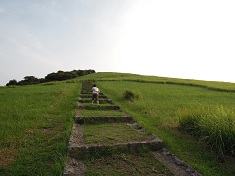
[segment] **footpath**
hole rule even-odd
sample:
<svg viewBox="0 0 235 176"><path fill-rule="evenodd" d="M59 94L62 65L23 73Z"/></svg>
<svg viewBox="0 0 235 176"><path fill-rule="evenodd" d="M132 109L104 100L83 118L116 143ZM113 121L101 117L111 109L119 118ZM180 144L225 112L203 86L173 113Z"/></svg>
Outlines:
<svg viewBox="0 0 235 176"><path fill-rule="evenodd" d="M74 123L68 145L67 160L64 172L64 176L104 175L155 175L168 176L172 175L179 176L202 176L197 171L181 160L164 147L163 141L156 136L148 133L137 123L133 119L130 115L126 113L102 92L99 94L100 106L94 105L91 104L91 95L92 82L83 82L81 92L78 101L78 107L76 115L74 117ZM150 155L144 153L150 153Z"/></svg>

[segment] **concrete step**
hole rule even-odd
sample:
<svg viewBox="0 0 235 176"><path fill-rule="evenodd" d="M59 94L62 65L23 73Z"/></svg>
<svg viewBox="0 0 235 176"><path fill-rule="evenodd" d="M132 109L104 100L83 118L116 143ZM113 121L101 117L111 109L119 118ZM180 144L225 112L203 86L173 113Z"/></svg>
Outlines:
<svg viewBox="0 0 235 176"><path fill-rule="evenodd" d="M77 105L79 109L94 110L120 110L120 107L116 105L110 104L111 105L103 104L97 105L95 102L92 106L92 104L84 104L80 102L79 101Z"/></svg>
<svg viewBox="0 0 235 176"><path fill-rule="evenodd" d="M66 166L65 165L63 176L84 176L85 168L85 166L82 160L74 159L76 158L67 157Z"/></svg>
<svg viewBox="0 0 235 176"><path fill-rule="evenodd" d="M104 116L106 117L102 116L96 116L84 117L76 116L74 117L75 123L82 124L94 124L102 122L106 123L123 122L127 122L125 123L129 122L129 123L133 122L133 120L131 116Z"/></svg>
<svg viewBox="0 0 235 176"><path fill-rule="evenodd" d="M93 84L84 84L86 85L82 84L82 90L86 89L89 90L93 87Z"/></svg>
<svg viewBox="0 0 235 176"><path fill-rule="evenodd" d="M68 155L71 156L73 156L73 158L79 159L83 159L87 156L85 155L93 155L98 153L100 155L104 155L116 152L126 152L137 153L142 148L147 148L153 151L156 151L162 149L163 147L164 146L162 141L158 138L155 139L150 141L133 142L123 143L118 143L106 145L99 144L89 145L75 145L71 147L68 151Z"/></svg>
<svg viewBox="0 0 235 176"><path fill-rule="evenodd" d="M80 97L83 98L92 98L92 94L80 94ZM107 98L107 96L105 95L100 95L97 97L102 98Z"/></svg>
<svg viewBox="0 0 235 176"><path fill-rule="evenodd" d="M110 99L105 99L107 98L103 99L99 99L99 103L108 103L112 104L112 100ZM78 102L79 101L81 103L91 103L91 99L85 99L79 98Z"/></svg>
<svg viewBox="0 0 235 176"><path fill-rule="evenodd" d="M81 91L80 94L86 95L89 94L87 95L92 95L92 91ZM102 92L100 92L99 95L104 95L104 93Z"/></svg>
<svg viewBox="0 0 235 176"><path fill-rule="evenodd" d="M120 110L120 107L115 105L102 105L102 104L99 106L95 104L93 105L86 105L78 104L78 108L82 109L93 110Z"/></svg>
<svg viewBox="0 0 235 176"><path fill-rule="evenodd" d="M143 141L137 141L125 142L110 144L104 144L100 143L96 144L86 144L80 140L77 139L78 130L79 131L81 131L82 125L75 124L73 128L69 143L68 150L68 157L78 159L83 159L88 155L93 155L99 153L97 154L103 155L112 153L117 152L129 152L134 153L138 152L142 148L147 148L153 151L157 151L163 148L164 146L163 141L153 135L150 136L152 137Z"/></svg>

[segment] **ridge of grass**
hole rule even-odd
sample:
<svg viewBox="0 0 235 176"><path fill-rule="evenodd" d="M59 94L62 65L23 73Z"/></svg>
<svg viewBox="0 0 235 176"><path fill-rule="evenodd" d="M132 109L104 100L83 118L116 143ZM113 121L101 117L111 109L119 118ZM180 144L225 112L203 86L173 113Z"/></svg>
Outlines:
<svg viewBox="0 0 235 176"><path fill-rule="evenodd" d="M169 77L149 76L127 73L107 72L98 72L98 73L86 75L82 77L73 80L73 82L79 81L81 80L102 81L125 81L130 82L130 81L142 83L148 83L165 84L169 84L186 86L201 87L207 89L216 91L231 92L235 92L235 83L226 82L212 81L195 80L191 79L170 78Z"/></svg>

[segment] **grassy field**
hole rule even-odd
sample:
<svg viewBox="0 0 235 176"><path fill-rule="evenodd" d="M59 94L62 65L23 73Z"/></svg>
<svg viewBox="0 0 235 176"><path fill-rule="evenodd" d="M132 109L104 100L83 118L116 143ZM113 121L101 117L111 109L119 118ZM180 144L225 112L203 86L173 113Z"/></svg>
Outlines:
<svg viewBox="0 0 235 176"><path fill-rule="evenodd" d="M97 80L98 87L118 105L127 112L141 125L150 132L163 139L166 146L181 158L205 175L235 175L235 166L234 157L235 129L234 130L235 123L234 109L235 107L235 96L234 92L235 88L235 84L230 83L212 82L189 80L179 80L170 78L150 77L127 74L107 73L101 73L96 75L88 75L85 79ZM225 124L229 124L228 129L231 136L224 137L224 141L217 139L221 138L221 132L216 138L207 134L207 136L196 136L181 130L180 119L185 118L185 116L195 116L195 112L199 117L209 113L209 111L205 111L198 115L197 109L209 109L215 113L211 117L221 116L221 112L227 112L229 118L225 115L219 119L224 119ZM122 97L126 90L131 91L138 95L139 98L129 101L126 100ZM229 151L225 151L221 159L221 154L215 148L216 145L221 146L227 142L225 141L230 141ZM215 139L214 143L207 143L207 139ZM224 126L217 130L219 131L223 131ZM206 121L204 121L204 126L206 124L211 125ZM214 126L219 126L216 122ZM213 130L213 126L208 126ZM164 79L164 83L160 82Z"/></svg>
<svg viewBox="0 0 235 176"><path fill-rule="evenodd" d="M67 144L70 134L71 127L73 123L72 117L74 116L76 107L76 98L80 90L81 84L74 84L52 83L49 85L42 85L6 88L0 88L0 94L1 98L0 105L0 156L0 176L18 176L23 175L27 176L40 175L62 175L65 160Z"/></svg>
<svg viewBox="0 0 235 176"><path fill-rule="evenodd" d="M73 117L76 112L76 102L81 89L81 81L86 80L92 80L96 82L101 91L110 98L149 132L154 134L163 140L165 144L172 152L195 168L204 175L211 176L231 176L235 175L234 146L227 147L223 155L223 162L219 159L221 152L214 149L214 144L204 139L214 139L204 131L209 131L204 124L210 124L204 119L212 119L209 121L216 121L216 117L220 117L221 128L218 129L220 137L222 136L221 129L226 126L226 135L228 130L230 135L228 139L223 136L223 139L227 140L234 144L234 134L235 118L234 114L235 102L235 84L230 83L201 81L137 75L121 73L97 73L80 77L76 79L63 82L49 83L32 86L18 87L1 87L0 90L0 161L0 175L8 176L13 175L62 175L65 160L67 143L73 122ZM138 96L130 101L122 97L125 91L131 91ZM228 145L225 140L217 140L221 145L217 145L223 149L223 145ZM195 133L194 129L200 129L200 134ZM91 112L84 112L84 117ZM223 124L231 124L227 126Z"/></svg>

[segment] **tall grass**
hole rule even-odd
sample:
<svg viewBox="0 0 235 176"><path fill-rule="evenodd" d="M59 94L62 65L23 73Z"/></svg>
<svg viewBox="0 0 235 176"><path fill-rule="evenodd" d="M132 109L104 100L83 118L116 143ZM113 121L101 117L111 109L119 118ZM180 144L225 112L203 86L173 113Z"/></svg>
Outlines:
<svg viewBox="0 0 235 176"><path fill-rule="evenodd" d="M203 140L210 146L212 150L216 151L218 155L223 156L226 154L231 155L235 155L235 114L233 109L229 109L222 106L214 107L204 107L200 106L189 110L185 110L181 111L179 120L180 128L185 131Z"/></svg>

